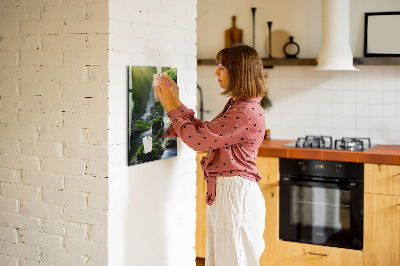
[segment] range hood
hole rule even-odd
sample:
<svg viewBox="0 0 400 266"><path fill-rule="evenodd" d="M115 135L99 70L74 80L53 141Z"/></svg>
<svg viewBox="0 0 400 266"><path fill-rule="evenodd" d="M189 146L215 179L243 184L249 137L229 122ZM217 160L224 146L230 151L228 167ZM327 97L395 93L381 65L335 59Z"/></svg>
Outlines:
<svg viewBox="0 0 400 266"><path fill-rule="evenodd" d="M321 47L318 58L318 65L313 69L319 71L342 70L360 71L353 66L353 57L350 45L350 5L349 0L322 0L322 32L321 36L322 40Z"/></svg>

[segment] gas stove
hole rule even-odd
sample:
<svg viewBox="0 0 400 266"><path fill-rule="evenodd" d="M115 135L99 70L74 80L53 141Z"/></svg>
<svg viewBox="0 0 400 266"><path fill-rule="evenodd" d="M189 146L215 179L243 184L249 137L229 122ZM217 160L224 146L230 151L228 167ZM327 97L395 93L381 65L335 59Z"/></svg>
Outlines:
<svg viewBox="0 0 400 266"><path fill-rule="evenodd" d="M364 151L369 149L372 147L371 143L370 138L344 137L340 139L335 139L334 142L332 136L320 136L308 135L304 137L299 137L296 142L283 145L286 147L308 148L329 149L339 150L360 151Z"/></svg>

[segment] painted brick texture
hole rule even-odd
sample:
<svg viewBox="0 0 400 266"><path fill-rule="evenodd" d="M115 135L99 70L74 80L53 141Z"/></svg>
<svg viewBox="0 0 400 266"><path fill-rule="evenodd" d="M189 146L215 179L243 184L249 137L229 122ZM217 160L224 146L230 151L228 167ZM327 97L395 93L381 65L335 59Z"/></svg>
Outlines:
<svg viewBox="0 0 400 266"><path fill-rule="evenodd" d="M108 177L108 142L107 138L108 90L108 1L14 0L0 1L0 187L0 265L107 265Z"/></svg>
<svg viewBox="0 0 400 266"><path fill-rule="evenodd" d="M130 1L110 0L109 5L110 10L109 103L109 131L108 136L110 189L109 214L109 265L195 265L195 212L196 174L195 153L178 139L178 156L162 160L127 167L127 94L128 66L169 66L177 68L181 100L190 108L194 108L197 103L196 96L197 63L196 58L197 49L196 42L196 19L197 15L196 0L151 0L147 1L135 0ZM103 199L92 196L89 200L89 206L97 207L96 202ZM99 237L95 229L89 233L93 237Z"/></svg>
<svg viewBox="0 0 400 266"><path fill-rule="evenodd" d="M195 153L178 141L178 157L127 168L127 112L127 65L169 66L178 67L178 82L182 101L192 109L196 104L196 15L196 0L132 0L3 0L0 4L0 230L0 265L146 265L195 265L194 237L195 231L195 193L196 176Z"/></svg>

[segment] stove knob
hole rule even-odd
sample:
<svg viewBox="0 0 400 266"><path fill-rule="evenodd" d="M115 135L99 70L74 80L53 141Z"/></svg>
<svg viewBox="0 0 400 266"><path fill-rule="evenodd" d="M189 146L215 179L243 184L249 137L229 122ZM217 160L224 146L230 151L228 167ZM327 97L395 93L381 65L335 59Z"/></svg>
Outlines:
<svg viewBox="0 0 400 266"><path fill-rule="evenodd" d="M343 165L340 164L336 165L334 172L337 174L341 173L342 167L342 166Z"/></svg>
<svg viewBox="0 0 400 266"><path fill-rule="evenodd" d="M299 167L301 172L302 170L304 172L306 170L306 166L304 162L299 162Z"/></svg>

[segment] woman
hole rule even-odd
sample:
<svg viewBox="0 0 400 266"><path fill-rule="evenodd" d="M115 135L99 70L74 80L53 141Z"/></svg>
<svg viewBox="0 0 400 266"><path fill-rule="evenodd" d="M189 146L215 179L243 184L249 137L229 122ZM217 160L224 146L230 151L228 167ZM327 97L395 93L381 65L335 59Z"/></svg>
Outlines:
<svg viewBox="0 0 400 266"><path fill-rule="evenodd" d="M244 45L238 45L219 51L216 57L216 61L219 65L215 73L218 78L219 85L223 90L222 95L226 95L231 97L220 114L215 117L211 122L203 122L198 119L194 118L194 111L189 109L180 102L178 88L172 80L166 79L156 88L160 101L171 120L172 124L164 136L178 136L191 148L197 151L208 151L207 157L203 157L201 163L207 183L207 190L206 201L208 205L206 213L207 231L206 265L229 266L259 265L259 259L265 247L263 236L265 221L265 201L257 183L261 178L255 163L259 147L263 140L265 132L265 124L264 111L259 104L261 99L266 93L262 63L258 53L251 47ZM172 84L173 90L166 84Z"/></svg>

